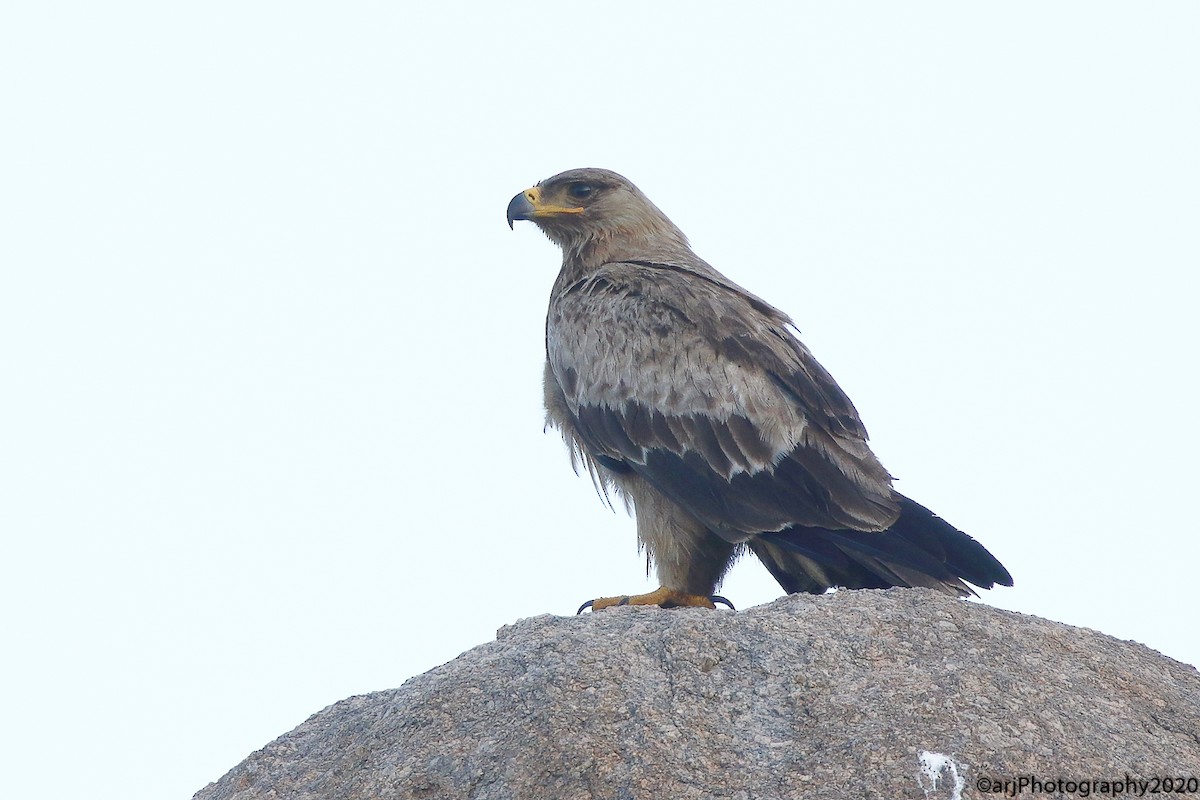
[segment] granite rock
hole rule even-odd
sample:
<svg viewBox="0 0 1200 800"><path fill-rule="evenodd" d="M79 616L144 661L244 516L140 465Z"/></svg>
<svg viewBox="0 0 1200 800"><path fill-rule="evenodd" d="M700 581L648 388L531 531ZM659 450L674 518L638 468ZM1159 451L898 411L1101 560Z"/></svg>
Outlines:
<svg viewBox="0 0 1200 800"><path fill-rule="evenodd" d="M743 611L625 607L577 617L538 616L502 628L495 639L392 690L354 697L330 706L251 756L195 796L195 800L424 798L621 800L647 798L919 798L986 797L1008 781L1037 779L1047 792L1026 784L1025 796L1081 796L1084 790L1065 782L1200 777L1200 672L1136 643L923 590L896 589L793 596ZM1114 785L1088 786L1093 797Z"/></svg>

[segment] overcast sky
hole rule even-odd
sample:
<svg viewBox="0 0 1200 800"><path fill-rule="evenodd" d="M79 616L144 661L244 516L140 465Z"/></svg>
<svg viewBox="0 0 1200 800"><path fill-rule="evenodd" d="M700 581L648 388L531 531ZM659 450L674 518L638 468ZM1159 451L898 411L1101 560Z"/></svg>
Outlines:
<svg viewBox="0 0 1200 800"><path fill-rule="evenodd" d="M648 589L630 518L605 508L541 420L543 312L560 254L532 225L504 226L512 194L567 167L607 166L637 182L719 270L792 315L810 347L855 401L900 489L983 541L1013 572L1017 586L985 593L983 602L1140 641L1176 659L1200 664L1197 630L1197 268L1200 264L1200 8L1193 3L930 3L658 4L9 3L0 14L0 508L5 710L0 742L6 797L185 798L312 713L350 695L390 688L493 637L497 627L537 613L570 614L586 598ZM738 565L722 592L743 608L781 594L757 561Z"/></svg>

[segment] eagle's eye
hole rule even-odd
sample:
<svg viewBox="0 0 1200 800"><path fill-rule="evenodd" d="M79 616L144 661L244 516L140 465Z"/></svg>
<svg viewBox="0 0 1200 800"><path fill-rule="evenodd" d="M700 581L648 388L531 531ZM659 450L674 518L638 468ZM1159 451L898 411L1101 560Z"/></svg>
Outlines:
<svg viewBox="0 0 1200 800"><path fill-rule="evenodd" d="M570 184L567 191L570 196L577 199L585 199L591 196L594 191L594 187L586 183L579 182Z"/></svg>

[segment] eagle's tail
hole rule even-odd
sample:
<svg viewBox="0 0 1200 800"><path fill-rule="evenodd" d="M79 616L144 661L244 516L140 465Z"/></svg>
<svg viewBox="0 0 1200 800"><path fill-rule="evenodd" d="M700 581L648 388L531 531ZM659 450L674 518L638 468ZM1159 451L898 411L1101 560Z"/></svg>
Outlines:
<svg viewBox="0 0 1200 800"><path fill-rule="evenodd" d="M1014 583L1007 569L981 544L911 499L902 496L901 512L896 522L883 533L796 527L776 533L762 534L749 542L750 547L786 591L821 593L832 587L859 588L926 587L957 595L974 595L973 591L964 581L988 590L997 584L1010 586Z"/></svg>

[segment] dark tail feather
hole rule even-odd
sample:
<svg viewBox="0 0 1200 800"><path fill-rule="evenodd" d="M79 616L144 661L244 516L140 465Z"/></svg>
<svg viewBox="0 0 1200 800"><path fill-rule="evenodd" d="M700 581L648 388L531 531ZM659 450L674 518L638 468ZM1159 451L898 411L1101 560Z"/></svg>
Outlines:
<svg viewBox="0 0 1200 800"><path fill-rule="evenodd" d="M998 560L979 543L914 501L902 496L900 517L883 533L796 527L780 532L761 535L748 544L786 591L821 593L832 587L856 588L925 587L960 595L975 594L963 581L988 590L997 584L1011 586L1013 582L1010 574Z"/></svg>

